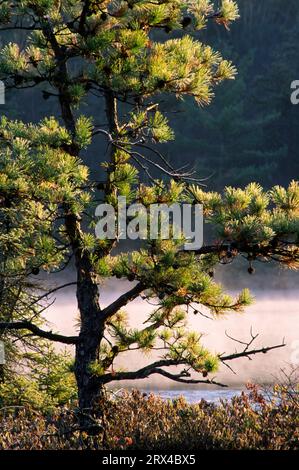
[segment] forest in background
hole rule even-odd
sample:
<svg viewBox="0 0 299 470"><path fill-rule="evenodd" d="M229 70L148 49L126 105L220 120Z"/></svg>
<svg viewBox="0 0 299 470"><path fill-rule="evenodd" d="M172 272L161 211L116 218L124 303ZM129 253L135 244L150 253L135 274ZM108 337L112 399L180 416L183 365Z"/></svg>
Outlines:
<svg viewBox="0 0 299 470"><path fill-rule="evenodd" d="M225 185L244 186L252 180L259 182L267 189L274 184L288 185L291 179L298 179L296 152L298 108L290 103L290 83L297 78L296 43L298 20L297 6L295 1L288 2L287 7L280 1L240 1L241 20L228 31L213 28L198 34L203 42L211 45L222 53L224 57L231 58L238 69L239 74L236 80L220 87L211 106L205 109L197 109L189 98L183 103L162 95L161 111L166 114L174 125L176 141L160 148L177 168L191 161L209 189L222 191ZM37 425L38 432L34 432L35 442L13 424L8 415L6 439L0 442L0 448L54 448L59 445L46 434L47 443L43 441L44 430L52 431L52 435L71 435L61 448L80 448L96 446L113 447L113 442L117 448L140 444L140 429L129 429L127 421L123 420L121 436L117 435L112 423L120 427L119 413L125 417L125 409L111 399L112 407L106 409L99 399L99 414L104 427L106 416L111 426L100 444L98 439L89 441L82 430L98 434L102 432L100 421L92 422L86 414L78 415L69 410L56 416L55 407L75 402L76 394L73 372L77 373L81 387L87 383L94 384L103 377L115 380L115 373L121 379L128 377L127 373L113 369L113 360L129 344L137 344L137 349L149 350L152 346L150 335L143 337L142 332L126 331L126 319L119 319L121 327L116 325L116 336L120 340L113 348L110 340L107 348L100 349L102 343L97 339L94 356L86 358L85 349L80 349L83 336L88 337L83 326L86 318L99 318L90 314L90 306L95 305L98 314L96 293L94 303L81 303L81 328L79 337L63 338L66 344L75 344L81 359L74 363L68 355L57 356L54 348L45 349L42 341L33 345L39 353L22 355L22 359L31 361L31 377L17 377L16 382L6 380L9 370L5 370L0 405L11 407L11 403L17 403L17 407L27 406L51 413L53 428L49 428L48 418L41 415ZM279 399L275 388L273 392L274 400L269 404L253 387L250 399L243 394L239 402L236 398L228 408L211 408L211 417L218 429L233 429L241 438L240 446L246 448L298 448L298 436L296 416L297 402L293 403L293 387L278 387ZM174 403L164 416L164 404L158 401L154 408L153 423L158 412L164 418L158 425L166 429L194 430L194 421L198 423L197 433L204 428L207 433L200 435L204 446L231 448L236 442L233 431L228 431L232 438L227 440L226 432L219 436L219 442L211 439L210 434L217 434L217 430L211 432L209 418L206 427L203 417L208 416L203 402L196 410L184 403L178 407L178 414ZM17 94L7 91L7 105L0 111L12 118L28 122L37 122L43 117L52 115L60 117L52 89L44 86L39 89L29 89ZM97 135L91 152L82 156L98 178L104 173L99 164L107 158L107 145ZM91 97L80 110L94 117L96 127L106 127L105 104ZM102 277L124 277L133 282L140 273L111 269L104 259L99 271ZM199 365L194 363L196 372L206 378L214 369L213 357L205 356L205 363ZM255 339L251 331L252 339L241 353L232 354L228 360L236 356L265 353L272 349L284 347L284 342L272 347L246 352ZM169 277L165 291L159 291L164 272L155 273L158 287L155 291L161 303L174 293L169 290ZM240 254L247 260L243 282L248 286L247 276L255 271L256 258L249 253L245 257L240 249ZM93 252L93 247L74 244L78 264ZM238 252L236 245L230 245L219 260L226 264L233 258L232 252ZM144 401L146 420L148 417L148 405L155 399L137 396L138 410L142 410ZM164 442L162 447L190 441L188 433L186 439L183 434ZM233 306L237 312L242 305L250 304L249 293L245 292ZM22 43L22 36L18 33L11 34L5 33L1 39L5 44L12 40ZM20 413L21 426L26 430L32 417L29 409L29 415ZM137 414L134 393L131 398L124 397L127 401L132 400L127 415ZM43 275L39 268L30 258L29 263L32 275ZM199 336L189 336L186 348L199 342ZM213 283L214 271L202 266L210 274L205 278L207 283ZM89 323L88 330L90 337L96 336L95 324ZM256 405L262 408L261 419L254 420ZM86 393L79 406L84 410L90 397ZM39 337L57 340L56 335L51 331ZM173 272L178 273L180 266L176 260L171 260ZM70 416L67 429L59 426L66 416ZM234 273L230 271L231 287L236 289ZM189 286L190 263L186 270L186 285ZM275 274L271 283L281 284L281 279ZM188 289L181 290L178 296L187 298ZM18 86L18 69L14 75L14 87ZM261 288L259 278L265 273L262 269L255 281ZM216 314L220 311L219 299L214 304ZM92 279L93 292L97 292L96 279ZM71 65L80 70L80 59ZM90 293L81 282L81 293ZM126 114L129 108L121 105L121 113ZM231 424L224 421L227 415L233 417ZM102 312L113 317L107 306ZM9 331L7 321L2 324L4 331ZM58 85L59 96L67 97ZM154 429L153 440L161 439ZM12 357L16 350L11 347L8 352ZM174 421L168 422L165 417L170 414ZM230 267L234 270L240 269L237 263ZM84 272L94 275L89 266ZM152 437L145 435L144 440L150 442ZM57 162L50 156L50 166ZM228 206L224 206L223 213L229 212ZM39 179L33 190L39 189ZM268 293L273 286L266 284ZM186 377L184 370L178 378ZM199 202L202 193L197 189ZM190 274L191 281L198 273ZM176 346L172 352L176 358ZM244 412L240 418L240 406ZM258 432L264 426L265 433ZM194 309L194 315L201 313ZM290 188L290 201L293 193ZM121 329L123 320L125 330ZM21 318L24 309L22 303ZM226 296L224 308L228 301ZM274 413L277 417L272 421ZM31 171L28 178L35 172Z"/></svg>
<svg viewBox="0 0 299 470"><path fill-rule="evenodd" d="M220 86L211 105L201 109L189 97L183 102L176 102L174 98L163 97L161 109L171 120L176 136L175 142L160 146L164 152L178 166L193 162L201 178L209 178L204 182L210 190L222 190L225 185L243 186L252 181L257 181L267 188L274 184L287 185L291 179L298 179L299 161L297 154L299 138L299 107L293 105L290 100L291 91L290 86L292 81L299 79L299 12L297 0L238 0L241 18L230 27L230 31L213 25L205 30L198 33L204 43L209 43L225 57L232 59L238 70L238 75L234 82L224 83ZM11 117L34 122L49 114L58 115L57 104L43 85L43 95L38 89L15 92L7 90L7 104L1 108L1 112ZM99 171L98 160L105 161L106 141L100 137L93 146L93 152L89 152L88 163L92 170ZM98 100L86 102L85 112L96 117L97 124L101 125L105 120L104 103L102 109L98 109ZM21 33L3 32L0 41L6 43L12 40L19 40Z"/></svg>
<svg viewBox="0 0 299 470"><path fill-rule="evenodd" d="M254 180L267 189L275 184L288 185L291 179L298 179L299 171L298 147L299 141L299 107L290 103L291 83L299 78L299 9L297 0L239 0L240 19L232 24L229 31L214 24L198 33L203 42L210 44L236 65L238 73L235 81L225 82L219 86L209 107L200 108L188 97L183 101L178 101L173 97L163 96L161 110L171 121L176 140L160 146L163 153L178 166L192 163L208 189L220 191L226 186L242 187ZM37 122L49 115L60 116L57 101L44 86L16 91L7 89L5 106L1 106L0 111L9 117L27 122ZM251 289L295 289L297 284L297 275L287 270L278 270L278 276L272 276L273 266L259 265L254 276L245 280ZM107 148L105 140L100 137L92 145L84 159L93 172L100 173L99 161L105 161ZM248 269L245 261L232 264L229 269L220 270L218 278L230 289L238 289L240 279L233 275ZM84 114L94 116L97 125L105 124L105 107L99 108L99 100L95 98L85 102ZM1 32L0 45L21 39L23 32Z"/></svg>

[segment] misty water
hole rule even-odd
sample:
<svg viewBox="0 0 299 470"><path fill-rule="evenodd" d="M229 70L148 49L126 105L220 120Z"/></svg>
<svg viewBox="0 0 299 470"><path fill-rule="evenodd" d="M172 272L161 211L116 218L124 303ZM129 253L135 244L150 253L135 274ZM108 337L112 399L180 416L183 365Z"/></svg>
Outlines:
<svg viewBox="0 0 299 470"><path fill-rule="evenodd" d="M298 273L292 273L281 270L264 270L254 277L244 276L244 272L234 269L230 272L228 267L228 274L223 278L221 270L218 274L218 280L224 283L230 293L235 293L242 288L248 286L255 298L254 304L246 309L244 313L231 313L223 315L214 321L198 315L189 314L189 327L203 334L202 343L213 352L229 354L242 350L242 345L231 340L225 334L242 341L249 341L251 332L260 334L251 348L254 349L286 343L284 348L253 356L251 360L244 358L229 363L234 373L223 365L215 376L217 381L227 384L228 388L220 388L203 385L183 385L172 382L162 376L156 376L136 382L118 383L112 388L117 391L121 388L139 388L144 391L160 394L164 398L173 398L183 395L190 402L195 402L203 398L209 401L217 401L221 398L230 398L245 389L247 383L272 384L280 378L281 369L287 370L299 365L299 306L297 286ZM76 333L78 320L75 292L71 289L56 295L56 301L50 308L47 315L48 324L53 330L70 335ZM115 299L133 285L128 282L116 281L112 279L106 282L101 288L101 303L103 307ZM125 353L114 366L128 370L135 370L157 358L156 354L144 356L135 351L130 353ZM127 306L131 326L140 327L154 307L141 300L136 300Z"/></svg>

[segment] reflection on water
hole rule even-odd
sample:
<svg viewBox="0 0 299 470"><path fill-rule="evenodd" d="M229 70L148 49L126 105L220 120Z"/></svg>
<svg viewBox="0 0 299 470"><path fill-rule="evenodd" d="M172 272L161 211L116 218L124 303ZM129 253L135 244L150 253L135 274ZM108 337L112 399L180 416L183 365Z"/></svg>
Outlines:
<svg viewBox="0 0 299 470"><path fill-rule="evenodd" d="M238 389L232 389L210 390L191 390L187 389L181 390L158 390L154 389L150 391L159 396L164 400L172 400L176 399L180 397L184 397L187 402L191 404L196 403L203 399L209 403L218 403L222 400L231 400L232 398L241 394L242 390ZM149 393L148 388L143 392Z"/></svg>

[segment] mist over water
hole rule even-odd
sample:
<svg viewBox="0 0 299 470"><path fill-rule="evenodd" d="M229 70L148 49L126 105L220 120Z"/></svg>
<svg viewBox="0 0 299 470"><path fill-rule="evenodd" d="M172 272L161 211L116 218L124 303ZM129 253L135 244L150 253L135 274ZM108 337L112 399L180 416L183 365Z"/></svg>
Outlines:
<svg viewBox="0 0 299 470"><path fill-rule="evenodd" d="M299 310L298 291L294 288L299 275L291 275L291 290L271 285L271 290L263 288L266 281L261 275L258 283L259 276L252 281L245 278L243 287L239 281L243 276L234 279L236 290L249 285L255 298L255 303L246 309L244 313L231 313L220 317L216 320L210 320L201 316L190 313L189 317L189 328L203 333L202 343L215 353L224 353L229 354L242 350L242 345L235 342L228 338L225 333L239 340L247 342L250 338L250 331L259 335L251 347L253 349L280 344L285 341L286 347L263 354L252 356L252 361L245 357L228 363L234 368L235 374L223 365L216 375L218 381L228 384L232 388L244 387L247 382L266 383L273 383L279 375L280 369L289 367L294 357L295 342L299 340ZM78 317L75 294L74 290L69 290L57 296L54 305L50 307L47 317L52 329L68 335L76 333L76 324ZM159 376L152 376L151 378L136 382L116 384L116 387L130 386L162 390L171 388L181 389L186 387ZM101 306L105 306L131 287L132 283L116 281L112 278L101 287ZM153 311L154 307L141 300L136 300L127 306L126 310L129 314L130 326L140 327L146 319L149 312ZM122 355L115 366L130 370L134 370L157 358L158 354L146 355L134 351ZM207 390L210 386L190 386L192 388ZM282 287L286 276L290 275L282 273L280 287ZM221 273L216 276L222 278Z"/></svg>

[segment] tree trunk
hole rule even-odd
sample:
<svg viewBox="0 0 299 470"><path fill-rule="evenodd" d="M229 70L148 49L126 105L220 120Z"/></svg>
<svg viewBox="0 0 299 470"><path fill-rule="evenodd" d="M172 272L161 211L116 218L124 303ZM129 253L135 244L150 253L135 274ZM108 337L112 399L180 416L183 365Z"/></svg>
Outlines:
<svg viewBox="0 0 299 470"><path fill-rule="evenodd" d="M78 389L79 406L81 411L88 414L92 414L95 409L95 405L100 406L100 401L103 391L103 386L99 385L99 378L92 375L90 371L90 364L98 359L99 348L104 334L105 327L105 323L101 315L98 289L91 262L87 255L73 245L76 253L77 281L77 298L81 321L81 327L79 337L79 341L76 348L75 371ZM112 93L107 92L105 96L106 100L106 112L109 125L109 131L114 135L118 131L117 114L117 103ZM72 221L73 226L74 240L80 239L80 226ZM111 171L115 168L114 155L116 150L113 145L110 151L111 167ZM110 179L108 174L108 193L111 193L110 183Z"/></svg>
<svg viewBox="0 0 299 470"><path fill-rule="evenodd" d="M75 373L78 389L79 408L85 413L92 413L96 404L97 398L99 398L101 390L100 389L98 380L92 374L90 370L90 365L98 359L98 354L100 342L103 335L103 328L98 319L97 318L98 311L92 312L92 308L88 304L91 299L90 295L83 291L83 284L78 290L77 295L83 295L83 300L88 310L88 314L85 310L80 310L81 318L83 319L79 336L79 340L76 346L75 367Z"/></svg>
<svg viewBox="0 0 299 470"><path fill-rule="evenodd" d="M103 388L99 383L99 379L90 371L90 365L94 362L98 360L99 353L99 349L104 332L104 325L100 317L99 300L98 288L97 285L90 275L82 275L82 265L78 270L78 277L77 298L81 321L81 326L79 336L79 340L76 346L75 365L75 373L78 390L78 396L80 412L80 426L86 429L89 435L96 435L100 433L103 428L93 419L101 416L101 399L103 395Z"/></svg>
<svg viewBox="0 0 299 470"><path fill-rule="evenodd" d="M71 241L74 254L77 273L77 301L80 314L80 326L79 339L76 345L75 366L75 373L78 389L79 408L84 415L88 415L93 413L97 400L100 396L102 391L99 385L99 379L93 375L90 369L90 365L99 359L99 349L104 333L105 325L101 313L99 302L99 294L97 280L93 270L89 255L81 249L81 233L80 224L75 215L71 214L66 217L66 227Z"/></svg>
<svg viewBox="0 0 299 470"><path fill-rule="evenodd" d="M75 372L78 388L79 408L85 412L91 412L94 406L99 392L98 387L90 370L90 365L98 359L99 347L104 331L104 327L100 319L98 300L98 289L97 285L87 278L82 278L80 271L78 271L78 278L77 297L81 320L81 326L78 343L76 347L75 368Z"/></svg>
<svg viewBox="0 0 299 470"><path fill-rule="evenodd" d="M75 258L77 274L77 299L81 325L78 342L76 346L75 365L75 373L78 390L79 405L82 415L92 413L96 402L101 393L101 386L99 386L99 379L94 377L90 370L90 364L98 359L99 348L103 337L105 325L101 315L98 287L89 254L82 249L82 233L79 218L66 207L65 224ZM53 48L59 72L53 81L59 93L59 100L63 121L72 138L72 142L67 149L71 155L78 157L80 150L76 142L76 125L68 94L68 87L70 80L67 65L67 55L57 42L52 26L49 22L43 26L43 32Z"/></svg>

